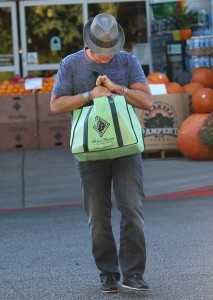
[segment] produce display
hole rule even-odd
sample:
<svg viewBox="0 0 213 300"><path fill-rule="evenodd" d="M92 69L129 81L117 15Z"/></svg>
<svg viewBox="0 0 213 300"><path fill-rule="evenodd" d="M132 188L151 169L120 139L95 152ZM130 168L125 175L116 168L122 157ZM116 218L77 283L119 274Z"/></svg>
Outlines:
<svg viewBox="0 0 213 300"><path fill-rule="evenodd" d="M181 94L185 93L191 95L191 102L193 113L188 118L184 120L179 129L177 139L178 149L182 155L189 159L196 160L213 160L213 71L207 68L198 68L193 71L191 82L182 86L176 82L170 82L168 77L164 74L157 72L148 75L147 78L149 84L165 84L166 88L168 94Z"/></svg>
<svg viewBox="0 0 213 300"><path fill-rule="evenodd" d="M1 82L0 83L0 96L3 95L7 95L26 94L30 94L34 91L30 90L26 90L25 87L25 80L31 78L36 78L34 77L24 77L24 78L19 75L15 75L9 80L5 80ZM53 76L52 77L42 78L42 89L37 90L38 93L49 93L52 91L53 85L55 80Z"/></svg>
<svg viewBox="0 0 213 300"><path fill-rule="evenodd" d="M198 68L193 71L191 82L186 84L183 86L176 82L170 82L170 81L166 74L158 72L154 72L148 75L147 78L149 84L165 84L166 89L168 94L191 94L191 104L193 111L190 116L185 119L180 126L177 136L177 147L182 155L189 159L196 160L213 160L213 71L207 68ZM26 77L24 78L18 75L16 75L10 79L0 82L0 96L8 95L31 94L35 92L34 91L25 89L25 80L31 78L36 78L34 77ZM51 77L42 78L42 88L36 92L40 94L51 93L55 79L52 75ZM21 99L19 104L23 104ZM4 99L6 97L2 97L2 102Z"/></svg>
<svg viewBox="0 0 213 300"><path fill-rule="evenodd" d="M192 83L199 83L202 87L194 90L192 94L191 100L192 106L194 113L189 116L181 125L178 134L177 140L179 151L186 157L193 160L213 160L213 72L208 69L201 68L195 70L192 75Z"/></svg>

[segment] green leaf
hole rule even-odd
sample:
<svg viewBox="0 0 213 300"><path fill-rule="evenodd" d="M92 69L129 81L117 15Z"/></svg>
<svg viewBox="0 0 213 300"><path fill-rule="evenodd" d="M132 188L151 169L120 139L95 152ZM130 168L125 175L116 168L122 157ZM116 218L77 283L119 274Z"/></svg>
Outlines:
<svg viewBox="0 0 213 300"><path fill-rule="evenodd" d="M210 113L207 119L203 122L202 126L199 131L199 136L201 143L206 145L213 146L213 112L211 113Z"/></svg>

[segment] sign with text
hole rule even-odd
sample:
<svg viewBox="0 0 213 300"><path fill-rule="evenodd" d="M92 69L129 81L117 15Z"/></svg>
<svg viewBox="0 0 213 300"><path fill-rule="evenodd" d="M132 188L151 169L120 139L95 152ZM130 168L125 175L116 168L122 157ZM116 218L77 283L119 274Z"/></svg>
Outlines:
<svg viewBox="0 0 213 300"><path fill-rule="evenodd" d="M184 120L189 116L190 112L190 95L186 94L163 94L161 95L154 95L154 104L149 110L135 109L136 113L141 124L143 129L143 133L145 145L145 150L157 150L178 149L177 142L177 138L179 129Z"/></svg>
<svg viewBox="0 0 213 300"><path fill-rule="evenodd" d="M14 58L13 54L0 54L0 66L10 66L14 65Z"/></svg>
<svg viewBox="0 0 213 300"><path fill-rule="evenodd" d="M25 88L26 90L30 90L41 89L42 87L42 78L28 78L30 79L26 79L25 82Z"/></svg>

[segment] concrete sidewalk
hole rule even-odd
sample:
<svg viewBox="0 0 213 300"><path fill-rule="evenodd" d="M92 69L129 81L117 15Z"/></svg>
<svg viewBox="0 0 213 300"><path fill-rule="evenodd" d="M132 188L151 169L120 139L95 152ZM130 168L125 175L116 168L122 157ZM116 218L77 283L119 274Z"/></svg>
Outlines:
<svg viewBox="0 0 213 300"><path fill-rule="evenodd" d="M31 207L46 206L69 205L73 205L81 203L81 193L79 181L74 169L73 157L67 147L62 149L38 150L29 151L3 152L0 153L0 209L26 208ZM168 197L175 197L182 193L194 193L199 190L199 195L213 195L213 161L193 161L180 157L175 159L144 159L144 188L147 199L160 199Z"/></svg>

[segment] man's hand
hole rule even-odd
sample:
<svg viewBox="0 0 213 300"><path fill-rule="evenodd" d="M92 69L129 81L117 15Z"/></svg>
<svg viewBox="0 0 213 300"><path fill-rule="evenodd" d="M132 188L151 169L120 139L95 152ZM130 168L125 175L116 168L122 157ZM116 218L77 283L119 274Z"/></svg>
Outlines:
<svg viewBox="0 0 213 300"><path fill-rule="evenodd" d="M103 86L99 86L95 87L91 92L90 90L90 99L92 100L99 97L106 96L111 96L112 94L112 92L107 88Z"/></svg>
<svg viewBox="0 0 213 300"><path fill-rule="evenodd" d="M98 86L102 86L101 85L105 87L112 92L116 90L117 86L117 85L110 80L106 75L102 75L104 76L99 76L96 81L96 85Z"/></svg>

